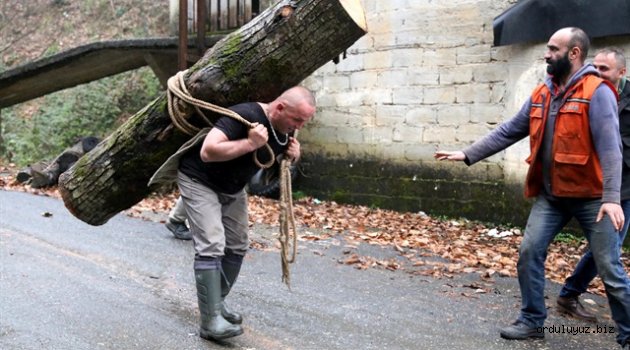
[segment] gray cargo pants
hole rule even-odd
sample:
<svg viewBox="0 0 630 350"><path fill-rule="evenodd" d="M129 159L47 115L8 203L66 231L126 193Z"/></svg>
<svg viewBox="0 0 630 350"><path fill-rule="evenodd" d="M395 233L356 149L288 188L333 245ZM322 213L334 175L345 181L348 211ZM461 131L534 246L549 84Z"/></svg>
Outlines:
<svg viewBox="0 0 630 350"><path fill-rule="evenodd" d="M217 192L178 171L178 183L188 219L197 256L217 258L223 256L226 248L239 255L245 256L249 244L248 235L248 221L247 196L244 189L235 194L226 194Z"/></svg>

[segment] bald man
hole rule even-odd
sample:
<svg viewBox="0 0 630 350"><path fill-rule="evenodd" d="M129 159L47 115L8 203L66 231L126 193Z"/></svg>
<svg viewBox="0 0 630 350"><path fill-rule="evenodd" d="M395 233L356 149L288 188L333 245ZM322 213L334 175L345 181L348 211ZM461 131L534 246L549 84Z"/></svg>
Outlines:
<svg viewBox="0 0 630 350"><path fill-rule="evenodd" d="M577 27L559 29L549 39L544 57L549 75L545 82L534 89L530 97L515 116L499 126L488 135L461 151L437 151L434 157L439 160L465 161L469 166L496 153L529 136L531 153L527 160L529 167L525 187L525 196L535 198L521 244L517 268L522 300L520 314L516 321L500 331L501 338L512 339L544 338L544 324L547 314L544 297L545 276L544 265L549 245L560 230L574 217L579 222L589 243L598 272L604 282L613 318L617 325L617 340L625 350L630 340L630 281L623 268L618 247L619 231L624 226L624 216L620 203L621 163L622 159L616 96L614 86L600 77L593 65L584 63L591 43L585 32Z"/></svg>
<svg viewBox="0 0 630 350"><path fill-rule="evenodd" d="M311 120L315 112L315 100L311 92L303 87L297 86L287 90L270 103L250 102L236 105L229 108L252 124L251 129L240 121L227 116L219 118L207 134L201 133L184 145L171 159L179 159L177 179L195 250L194 267L200 316L200 336L205 339L220 340L243 334L241 314L228 310L224 301L236 280L249 245L247 199L244 188L250 179L260 168L254 160L254 153L262 165L272 159L269 153L261 149L266 143L277 157L281 155L295 161L300 157L300 144L292 135Z"/></svg>

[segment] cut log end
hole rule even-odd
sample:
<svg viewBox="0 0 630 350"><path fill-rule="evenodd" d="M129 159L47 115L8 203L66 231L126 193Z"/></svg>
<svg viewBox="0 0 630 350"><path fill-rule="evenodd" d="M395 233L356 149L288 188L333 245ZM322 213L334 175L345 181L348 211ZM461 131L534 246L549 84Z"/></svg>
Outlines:
<svg viewBox="0 0 630 350"><path fill-rule="evenodd" d="M355 23L362 29L367 33L367 24L364 11L362 6L360 0L339 0L340 3L345 10Z"/></svg>

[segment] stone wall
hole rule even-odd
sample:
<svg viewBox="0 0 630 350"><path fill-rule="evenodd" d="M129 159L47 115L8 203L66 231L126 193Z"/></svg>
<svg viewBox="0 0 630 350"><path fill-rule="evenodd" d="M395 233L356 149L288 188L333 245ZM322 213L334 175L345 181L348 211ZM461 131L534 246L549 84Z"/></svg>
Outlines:
<svg viewBox="0 0 630 350"><path fill-rule="evenodd" d="M299 135L302 144L304 176L297 185L300 190L317 197L411 211L417 211L505 223L524 224L530 204L522 196L522 185L527 167L524 161L529 152L526 139L474 166L433 161L432 155L437 149L456 150L470 144L516 113L535 85L544 79L545 69L543 58L546 42L493 47L492 19L516 2L512 0L458 0L446 1L424 0L363 0L369 33L348 50L345 57L338 64L328 63L304 82L317 94L318 111L314 120ZM612 43L621 46L630 52L630 37L616 37L605 40L594 40L593 50Z"/></svg>

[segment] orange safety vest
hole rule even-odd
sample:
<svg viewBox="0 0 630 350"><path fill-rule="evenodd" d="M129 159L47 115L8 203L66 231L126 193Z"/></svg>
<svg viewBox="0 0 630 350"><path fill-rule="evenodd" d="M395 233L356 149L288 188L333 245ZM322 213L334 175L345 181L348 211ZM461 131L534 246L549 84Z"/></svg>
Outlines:
<svg viewBox="0 0 630 350"><path fill-rule="evenodd" d="M603 193L603 179L600 161L595 149L591 136L588 113L590 101L595 91L600 84L605 83L616 93L611 83L596 76L590 74L585 76L564 94L564 101L557 114L551 152L552 162L550 171L552 196L561 197L584 198L594 198L601 197ZM541 84L533 92L531 98L532 103L530 111L530 147L531 153L526 161L530 165L526 179L525 192L525 197L535 197L540 193L543 185L542 158L539 154L550 107L551 93L546 84Z"/></svg>

